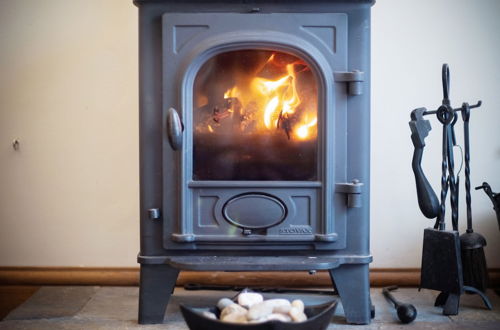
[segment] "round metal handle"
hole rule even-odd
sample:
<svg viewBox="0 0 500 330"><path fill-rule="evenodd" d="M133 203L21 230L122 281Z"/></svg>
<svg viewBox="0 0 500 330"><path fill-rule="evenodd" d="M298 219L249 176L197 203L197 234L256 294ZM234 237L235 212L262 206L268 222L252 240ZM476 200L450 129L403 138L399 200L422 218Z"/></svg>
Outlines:
<svg viewBox="0 0 500 330"><path fill-rule="evenodd" d="M174 108L168 108L166 120L167 120L166 126L167 130L167 136L170 144L173 150L179 150L182 146L182 136L183 126L179 116L177 112Z"/></svg>

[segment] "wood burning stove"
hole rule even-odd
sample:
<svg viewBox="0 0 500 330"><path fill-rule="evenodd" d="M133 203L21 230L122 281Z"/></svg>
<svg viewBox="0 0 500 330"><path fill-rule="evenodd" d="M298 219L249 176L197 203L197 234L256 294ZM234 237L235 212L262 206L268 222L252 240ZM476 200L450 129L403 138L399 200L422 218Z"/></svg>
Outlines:
<svg viewBox="0 0 500 330"><path fill-rule="evenodd" d="M141 265L139 323L158 323L163 321L165 308L180 270L260 271L264 270L291 271L328 270L340 294L348 323L370 323L370 305L368 267L371 257L369 250L369 60L371 0L340 1L204 1L135 0L139 10L140 40L140 119L141 247L138 260Z"/></svg>

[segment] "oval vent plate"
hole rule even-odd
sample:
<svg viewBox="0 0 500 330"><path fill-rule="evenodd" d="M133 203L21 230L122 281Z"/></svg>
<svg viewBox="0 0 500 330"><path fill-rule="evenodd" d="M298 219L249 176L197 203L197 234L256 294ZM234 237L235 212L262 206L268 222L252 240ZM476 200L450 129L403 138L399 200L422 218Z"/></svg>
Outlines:
<svg viewBox="0 0 500 330"><path fill-rule="evenodd" d="M223 207L223 215L229 222L239 227L251 229L265 228L273 226L283 221L286 216L287 212L286 206L278 199L268 195L252 193L250 194L239 195L229 200Z"/></svg>

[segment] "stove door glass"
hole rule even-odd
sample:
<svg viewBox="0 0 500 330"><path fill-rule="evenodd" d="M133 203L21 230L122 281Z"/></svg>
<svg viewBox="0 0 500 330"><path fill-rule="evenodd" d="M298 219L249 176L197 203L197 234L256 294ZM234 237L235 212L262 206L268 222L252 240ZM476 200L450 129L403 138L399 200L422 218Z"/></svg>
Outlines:
<svg viewBox="0 0 500 330"><path fill-rule="evenodd" d="M317 181L318 164L317 160L318 146L318 91L317 80L308 63L293 55L281 52L264 50L241 50L222 53L211 58L201 67L195 79L193 107L193 180L265 180L280 181L284 180L307 181Z"/></svg>

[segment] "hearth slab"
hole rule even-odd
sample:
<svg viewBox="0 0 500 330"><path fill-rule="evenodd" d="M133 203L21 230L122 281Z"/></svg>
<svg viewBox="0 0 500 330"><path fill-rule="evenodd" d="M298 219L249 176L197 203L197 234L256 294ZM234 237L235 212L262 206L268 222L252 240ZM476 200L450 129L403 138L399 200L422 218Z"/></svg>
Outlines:
<svg viewBox="0 0 500 330"><path fill-rule="evenodd" d="M172 267L184 270L199 270L210 271L214 270L225 271L295 271L324 270L337 268L340 264L366 264L372 261L372 256L338 256L336 257L312 256L232 256L138 256L138 262L144 264L170 264Z"/></svg>
<svg viewBox="0 0 500 330"><path fill-rule="evenodd" d="M90 286L78 287L54 286L48 286L41 288L30 297L27 301L22 304L22 308L17 308L7 315L4 320L42 319L48 319L56 317L60 318L72 316L83 308L99 289L99 287Z"/></svg>
<svg viewBox="0 0 500 330"><path fill-rule="evenodd" d="M181 288L176 288L166 312L164 323L155 325L142 326L136 323L138 287L104 287L100 288L80 286L81 287L45 287L40 290L38 295L45 298L34 296L11 313L11 315L24 315L22 319L14 320L9 315L9 320L0 321L0 329L105 329L153 329L188 330L187 326L183 320L178 307L180 303L196 306L204 306L212 304L221 297L233 295L237 292L227 291L186 291ZM450 317L442 315L442 309L432 306L437 292L423 289L420 293L416 288L401 288L394 292L398 300L414 304L418 311L417 319L411 324L403 327L415 329L498 329L500 324L500 298L492 291L488 291L488 295L494 307L492 311L486 310L475 295L463 295L459 315ZM371 329L402 329L402 325L398 321L394 310L382 295L380 288L371 288L372 301L376 309L376 315L371 325L359 326L346 325L342 314L343 310L341 304L337 310L328 329ZM71 300L78 301L78 297L85 296L90 298L80 310L74 310L70 313L57 308L61 303L56 297L65 296L70 299L63 302L70 304ZM293 297L300 297L308 304L333 299L329 296L306 295L300 294ZM52 311L43 319L36 319L37 315L46 310ZM290 297L290 294L266 294L266 297ZM94 293L88 296L90 288Z"/></svg>

